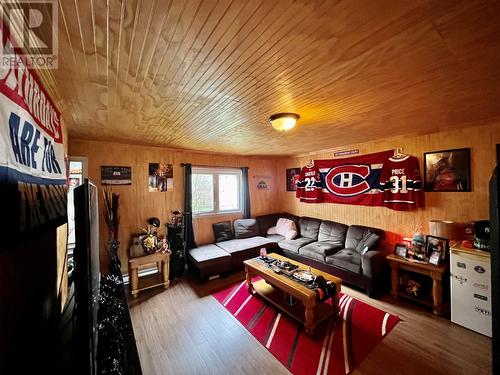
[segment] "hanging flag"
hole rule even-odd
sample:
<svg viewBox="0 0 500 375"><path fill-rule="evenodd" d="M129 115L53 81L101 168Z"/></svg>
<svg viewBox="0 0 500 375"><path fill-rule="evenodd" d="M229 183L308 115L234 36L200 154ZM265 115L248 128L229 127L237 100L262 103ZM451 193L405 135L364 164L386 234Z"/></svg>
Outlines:
<svg viewBox="0 0 500 375"><path fill-rule="evenodd" d="M24 235L34 230L49 226L57 226L67 221L66 187L67 182L60 114L47 92L41 84L35 72L24 65L23 60L17 56L19 50L14 47L7 28L2 24L0 35L3 51L8 50L14 56L12 65L1 65L0 70L0 219L0 235L3 241L20 234Z"/></svg>
<svg viewBox="0 0 500 375"><path fill-rule="evenodd" d="M380 179L380 175L384 162L393 155L393 150L341 159L325 160L315 160L315 164L319 167L323 182L323 202L373 206L384 206L379 184Z"/></svg>

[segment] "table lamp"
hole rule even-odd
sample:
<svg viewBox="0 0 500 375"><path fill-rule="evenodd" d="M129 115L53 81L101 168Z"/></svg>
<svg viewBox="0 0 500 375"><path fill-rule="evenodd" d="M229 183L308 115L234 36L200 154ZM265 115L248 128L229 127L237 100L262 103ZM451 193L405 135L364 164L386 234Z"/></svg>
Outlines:
<svg viewBox="0 0 500 375"><path fill-rule="evenodd" d="M429 220L429 234L433 236L444 238L448 239L450 247L459 243L460 243L464 236L464 224L452 221L444 220Z"/></svg>

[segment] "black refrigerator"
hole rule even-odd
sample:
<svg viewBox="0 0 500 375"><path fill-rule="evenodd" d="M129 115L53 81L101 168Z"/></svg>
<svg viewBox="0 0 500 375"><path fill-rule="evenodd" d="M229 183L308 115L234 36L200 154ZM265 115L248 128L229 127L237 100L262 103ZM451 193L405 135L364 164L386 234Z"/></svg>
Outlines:
<svg viewBox="0 0 500 375"><path fill-rule="evenodd" d="M500 145L496 145L496 167L490 180L489 190L490 210L490 217L491 231L490 235L491 249L491 279L492 291L491 289L492 303L492 374L500 375L500 286L500 238L499 215L500 188L498 176L500 162Z"/></svg>

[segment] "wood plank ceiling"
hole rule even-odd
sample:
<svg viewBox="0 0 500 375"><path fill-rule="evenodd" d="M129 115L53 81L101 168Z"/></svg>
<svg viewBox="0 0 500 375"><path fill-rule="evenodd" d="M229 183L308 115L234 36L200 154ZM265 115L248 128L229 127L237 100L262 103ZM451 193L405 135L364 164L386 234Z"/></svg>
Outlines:
<svg viewBox="0 0 500 375"><path fill-rule="evenodd" d="M422 1L214 0L65 0L59 2L59 69L41 74L55 95L69 130L70 137L120 141L208 151L250 154L290 155L399 135L430 133L453 127L500 122L500 1ZM269 115L283 111L299 113L301 117L297 127L285 134L273 130L266 121Z"/></svg>

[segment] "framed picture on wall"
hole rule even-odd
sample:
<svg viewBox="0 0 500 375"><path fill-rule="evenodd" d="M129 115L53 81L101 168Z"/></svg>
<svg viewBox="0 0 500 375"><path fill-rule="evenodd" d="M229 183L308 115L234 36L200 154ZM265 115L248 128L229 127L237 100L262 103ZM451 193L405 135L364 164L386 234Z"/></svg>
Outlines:
<svg viewBox="0 0 500 375"><path fill-rule="evenodd" d="M286 187L287 191L296 191L297 189L297 184L300 173L300 168L289 168L291 169L286 169Z"/></svg>
<svg viewBox="0 0 500 375"><path fill-rule="evenodd" d="M456 149L424 153L424 184L426 192L460 192L458 191L467 192L471 191L470 162L470 148L464 148L460 149Z"/></svg>

